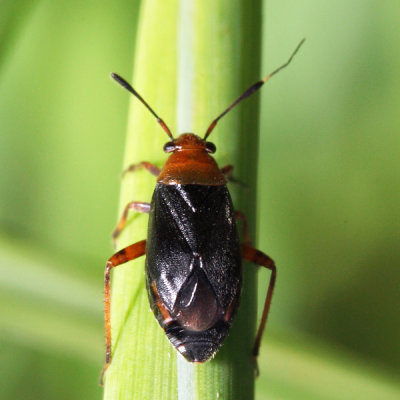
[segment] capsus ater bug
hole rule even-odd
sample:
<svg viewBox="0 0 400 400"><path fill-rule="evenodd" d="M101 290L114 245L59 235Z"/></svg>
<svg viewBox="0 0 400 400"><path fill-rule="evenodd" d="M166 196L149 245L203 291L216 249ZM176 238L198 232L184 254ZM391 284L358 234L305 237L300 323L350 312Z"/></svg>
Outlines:
<svg viewBox="0 0 400 400"><path fill-rule="evenodd" d="M271 274L263 311L252 353L257 357L270 306L276 278L276 267L272 259L262 252L251 247L244 217L241 213L234 210L227 186L233 167L227 166L220 169L211 154L216 151L215 145L207 140L219 120L241 101L255 92L274 75L289 64L303 43L303 38L287 62L250 87L213 121L202 138L192 133L186 133L174 138L169 128L132 86L117 74L112 74L113 79L139 99L157 120L170 139L164 146L164 152L171 154L162 169L148 162L142 162L129 167L128 172L143 168L158 178L151 203L135 201L128 203L112 237L117 238L126 223L128 212L132 210L149 214L148 237L117 252L107 262L105 273L105 309L106 359L103 375L111 361L110 280L111 270L117 266L146 254L146 284L150 305L159 323L175 348L190 362L205 362L215 354L227 336L239 304L242 284L241 258L269 269ZM244 243L240 244L236 223L237 217L243 221Z"/></svg>

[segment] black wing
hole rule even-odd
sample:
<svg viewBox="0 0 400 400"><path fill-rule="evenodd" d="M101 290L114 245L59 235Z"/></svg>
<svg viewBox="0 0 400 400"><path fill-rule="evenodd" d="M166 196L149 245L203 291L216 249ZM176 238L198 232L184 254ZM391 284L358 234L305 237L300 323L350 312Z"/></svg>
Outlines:
<svg viewBox="0 0 400 400"><path fill-rule="evenodd" d="M239 241L231 198L226 186L182 185L166 185L158 183L154 192L151 207L147 245L146 269L148 282L155 282L160 299L168 309L172 311L178 296L180 302L194 293L197 284L207 286L208 281L220 306L225 309L237 298L241 288L241 258Z"/></svg>

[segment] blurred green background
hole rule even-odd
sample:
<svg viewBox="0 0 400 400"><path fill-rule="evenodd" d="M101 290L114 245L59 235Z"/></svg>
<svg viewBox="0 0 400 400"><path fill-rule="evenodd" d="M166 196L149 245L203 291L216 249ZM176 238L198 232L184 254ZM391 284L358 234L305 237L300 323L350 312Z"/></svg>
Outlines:
<svg viewBox="0 0 400 400"><path fill-rule="evenodd" d="M400 2L357 0L329 2L266 1L264 7L263 70L266 74L284 61L303 36L308 39L292 66L271 81L261 94L261 128L258 187L258 246L272 256L278 264L278 284L260 361L261 375L257 382L258 399L400 399L400 341L400 245L400 170L399 155L400 143ZM132 74L139 1L100 2L96 1L3 0L0 4L0 288L0 399L99 399L103 390L96 385L103 360L102 292L104 262L112 252L110 234L116 222L128 100L108 77L113 70L129 78ZM265 292L267 273L260 272L260 302Z"/></svg>

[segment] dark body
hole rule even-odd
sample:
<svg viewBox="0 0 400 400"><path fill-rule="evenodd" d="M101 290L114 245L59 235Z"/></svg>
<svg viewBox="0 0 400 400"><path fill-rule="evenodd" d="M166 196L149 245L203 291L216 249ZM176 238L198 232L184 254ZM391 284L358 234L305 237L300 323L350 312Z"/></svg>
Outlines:
<svg viewBox="0 0 400 400"><path fill-rule="evenodd" d="M111 301L110 282L112 269L146 254L146 284L151 307L174 347L190 362L205 362L215 354L228 334L234 315L239 305L242 282L241 258L269 269L271 273L263 311L253 349L253 357L257 357L270 306L276 279L276 267L274 261L264 253L251 246L244 214L233 210L232 201L226 186L227 181L235 181L231 175L233 166L227 165L220 169L211 154L215 153L217 147L206 140L220 119L241 101L255 92L274 75L288 65L303 43L303 38L287 62L262 79L251 86L211 123L203 138L191 133L186 133L174 138L169 128L132 86L120 76L113 73L112 77L139 100L152 114L171 140L164 145L164 153L171 153L162 169L146 161L130 165L125 172L144 168L157 177L157 184L150 204L139 201L133 201L127 204L113 234L115 240L125 227L129 210L150 213L148 238L132 244L118 251L107 261L104 276L104 287L106 355L101 381L111 361ZM242 219L244 242L240 244L234 218Z"/></svg>
<svg viewBox="0 0 400 400"><path fill-rule="evenodd" d="M218 349L229 332L233 317L239 304L242 280L240 243L237 231L232 201L226 185L167 184L157 183L151 204L146 252L146 268L147 286L150 303L159 323L163 327L170 341L187 360L193 362L203 362L209 359Z"/></svg>

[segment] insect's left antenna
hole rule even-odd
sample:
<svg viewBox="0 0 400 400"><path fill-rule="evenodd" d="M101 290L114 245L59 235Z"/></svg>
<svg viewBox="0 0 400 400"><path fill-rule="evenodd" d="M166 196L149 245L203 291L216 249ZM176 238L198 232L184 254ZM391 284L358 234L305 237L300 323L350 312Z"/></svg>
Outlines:
<svg viewBox="0 0 400 400"><path fill-rule="evenodd" d="M208 128L204 137L205 141L215 127L218 121L234 107L243 100L248 97L261 88L261 87L265 83L272 77L280 71L288 66L306 39L302 39L293 52L288 61L276 69L271 73L261 80L257 82L251 86L240 96L225 110L215 119L212 122Z"/></svg>
<svg viewBox="0 0 400 400"><path fill-rule="evenodd" d="M133 88L127 81L117 74L115 73L111 73L111 77L118 83L127 90L140 100L145 106L153 115L157 120L157 121L171 139L173 141L174 139L172 134L169 128L168 127L164 122L154 111L148 104L141 96L138 92L136 92Z"/></svg>

